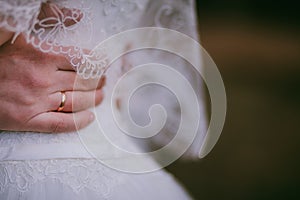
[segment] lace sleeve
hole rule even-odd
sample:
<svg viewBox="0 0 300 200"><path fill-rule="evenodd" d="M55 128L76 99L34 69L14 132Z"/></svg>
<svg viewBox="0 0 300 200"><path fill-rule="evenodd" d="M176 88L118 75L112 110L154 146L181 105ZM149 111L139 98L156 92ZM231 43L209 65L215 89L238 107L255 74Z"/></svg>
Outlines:
<svg viewBox="0 0 300 200"><path fill-rule="evenodd" d="M21 33L24 33L28 35L29 35L36 21L40 10L41 4L41 3L46 0L0 0L0 28L3 28L7 30L15 33L14 39L15 38Z"/></svg>

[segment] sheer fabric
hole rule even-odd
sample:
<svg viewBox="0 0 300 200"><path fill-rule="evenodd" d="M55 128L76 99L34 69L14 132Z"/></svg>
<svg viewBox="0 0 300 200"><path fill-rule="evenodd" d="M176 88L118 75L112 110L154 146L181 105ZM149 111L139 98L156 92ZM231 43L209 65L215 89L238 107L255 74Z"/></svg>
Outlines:
<svg viewBox="0 0 300 200"><path fill-rule="evenodd" d="M47 52L64 54L70 61L77 73L85 78L95 78L101 76L105 72L108 80L104 92L111 95L114 85L119 77L134 66L148 62L164 63L173 67L182 73L199 93L199 111L204 116L203 100L201 93L202 87L199 78L193 71L188 69L188 63L165 52L155 51L138 52L124 56L125 63L119 60L108 68L107 52L91 52L86 49L92 49L100 42L117 33L134 28L152 26L168 28L184 33L197 40L194 4L193 0L164 0L160 1L148 0L51 0L51 9L56 16L39 20L38 15L44 0L0 0L0 26L16 33L15 38L20 34L25 34L26 41L43 52ZM68 133L56 135L37 133L18 133L1 131L0 136L0 199L190 199L189 195L184 191L174 178L162 170L155 172L141 175L127 174L107 168L94 159L85 149L76 133ZM180 120L179 106L173 96L166 91L158 90L150 87L135 96L133 101L132 116L141 124L147 122L148 118L143 109L153 103L149 95L154 99L162 99L163 104L168 112L168 122L160 134L149 142L135 141L131 138L126 136L120 136L121 131L115 128L114 122L104 118L110 111L111 99L106 99L96 110L102 117L103 122L110 131L110 136L118 145L128 148L133 151L139 151L142 146L147 148L154 143L161 146L169 142L176 133L176 125ZM192 158L197 157L206 131L206 121L204 117L200 122L197 138L185 156ZM102 159L118 159L111 156L111 152L107 152L105 144L97 144L103 153ZM122 119L122 101L126 101L121 96L127 91L119 91L118 99L112 100L120 105L120 115ZM71 26L64 25L67 20L78 22ZM71 13L63 13L61 8L71 8ZM90 131L95 131L94 124L87 128ZM124 43L124 48L128 48L129 44Z"/></svg>

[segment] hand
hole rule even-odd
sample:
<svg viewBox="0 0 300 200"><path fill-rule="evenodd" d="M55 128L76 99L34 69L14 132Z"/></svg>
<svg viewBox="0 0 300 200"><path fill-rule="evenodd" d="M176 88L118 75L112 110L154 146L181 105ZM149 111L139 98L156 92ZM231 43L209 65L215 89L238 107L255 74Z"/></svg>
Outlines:
<svg viewBox="0 0 300 200"><path fill-rule="evenodd" d="M7 43L0 47L0 130L25 131L47 132L52 133L73 131L86 126L94 119L93 113L87 110L89 107L100 104L103 98L103 94L101 89L105 82L105 79L97 80L88 80L80 79L77 81L76 88L74 88L74 83L77 76L69 62L64 56L43 53L26 43L24 38L21 34L16 40L14 44ZM66 91L67 100L63 112L56 112L61 102L61 91ZM76 115L77 123L73 120L73 114Z"/></svg>

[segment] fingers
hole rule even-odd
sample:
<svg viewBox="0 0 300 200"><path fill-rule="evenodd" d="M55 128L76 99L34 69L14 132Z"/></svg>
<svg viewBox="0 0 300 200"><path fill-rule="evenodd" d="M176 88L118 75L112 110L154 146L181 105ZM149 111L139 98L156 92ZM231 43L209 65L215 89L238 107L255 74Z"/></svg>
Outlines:
<svg viewBox="0 0 300 200"><path fill-rule="evenodd" d="M106 83L106 78L107 77L103 76L99 79L84 79L78 76L77 75L76 80L73 85L73 90L81 90L85 91L90 90L101 89Z"/></svg>
<svg viewBox="0 0 300 200"><path fill-rule="evenodd" d="M75 112L82 111L87 109L98 105L102 102L104 95L103 96L103 92L101 89L94 91L83 92L81 91L69 91L65 92L66 98L65 104L63 110L60 112ZM62 96L61 92L56 92L58 93L51 94L49 98L50 102L50 103L46 109L46 110L51 111L56 111L61 104L62 100Z"/></svg>
<svg viewBox="0 0 300 200"><path fill-rule="evenodd" d="M56 71L55 73L55 77L57 81L53 88L53 92L60 91L68 91L72 90L79 91L86 91L98 89L102 88L105 85L106 81L105 75L100 78L102 79L84 79L77 75L76 72L64 71Z"/></svg>
<svg viewBox="0 0 300 200"><path fill-rule="evenodd" d="M62 96L60 92L57 92L50 95L48 100L51 103L44 103L47 101L42 101L42 105L46 105L49 107L44 110L51 111L39 114L28 121L27 126L28 130L33 131L49 133L54 133L69 132L77 130L85 127L89 124L94 120L94 116L91 111L86 110L91 107L99 105L103 99L104 95L102 89L99 89L95 91L69 91L65 92L66 98L65 104L63 110L60 112L56 112L62 101ZM105 82L103 80L102 84Z"/></svg>
<svg viewBox="0 0 300 200"><path fill-rule="evenodd" d="M68 57L62 55L52 54L54 60L56 60L57 66L56 70L69 71L74 71L74 67L71 65L70 61L70 57L66 56ZM74 63L78 63L82 61L80 55L79 56L78 56L78 50L77 47L73 46L59 46L59 51L64 52L68 52L68 55L75 55L77 56L79 57L73 58L72 57L72 62ZM85 55L88 55L92 53L92 51L87 49L81 49ZM45 44L46 46L47 46L47 44ZM103 56L105 56L104 54Z"/></svg>
<svg viewBox="0 0 300 200"><path fill-rule="evenodd" d="M83 128L90 124L94 119L95 118L93 113L89 111L86 110L81 112L73 113L48 112L40 114L31 119L28 123L28 129L32 131L42 132L49 133L55 133L70 132L78 130Z"/></svg>

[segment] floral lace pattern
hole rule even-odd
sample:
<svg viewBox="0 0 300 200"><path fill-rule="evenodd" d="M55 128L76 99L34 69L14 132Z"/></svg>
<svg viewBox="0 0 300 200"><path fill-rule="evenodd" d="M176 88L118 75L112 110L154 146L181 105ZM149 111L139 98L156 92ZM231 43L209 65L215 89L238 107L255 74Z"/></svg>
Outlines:
<svg viewBox="0 0 300 200"><path fill-rule="evenodd" d="M0 147L7 147L16 145L21 144L43 144L64 143L78 143L80 144L79 136L75 133L54 134L35 133L25 132L0 132Z"/></svg>
<svg viewBox="0 0 300 200"><path fill-rule="evenodd" d="M0 9L0 27L3 27L8 30L16 33L15 37L22 32L29 32L32 28L35 23L40 9L41 3L42 2L46 0L7 0L3 1L1 0Z"/></svg>
<svg viewBox="0 0 300 200"><path fill-rule="evenodd" d="M77 194L83 190L88 189L96 193L99 197L108 198L112 192L114 187L121 184L123 175L112 170L102 165L96 159L66 159L56 160L53 159L49 160L39 160L17 161L12 161L0 162L0 194L12 187L21 193L29 192L33 185L37 183L41 183L48 180L53 179L57 180L64 185L69 187Z"/></svg>
<svg viewBox="0 0 300 200"><path fill-rule="evenodd" d="M51 0L46 2L55 4L51 8L55 16L51 18L41 19L37 19L41 6L47 0L0 0L0 26L16 33L15 37L20 33L24 34L28 42L43 52L59 53L67 56L77 72L85 78L95 78L99 77L104 73L108 66L109 61L105 49L89 52L85 50L87 43L93 43L98 35L102 34L107 37L130 28L136 28L139 26L158 26L188 32L187 26L189 26L188 20L192 20L187 15L192 12L186 7L192 0L74 0ZM118 173L101 165L97 160L91 159L64 159L5 161L0 161L0 194L6 191L10 188L14 188L21 193L27 192L36 184L52 179L59 180L62 184L71 188L76 194L86 189L94 191L100 196L107 199L115 187L122 182L122 176ZM74 143L80 143L77 133L59 134L0 132L0 147L10 147L20 144L29 145L33 144ZM106 21L102 28L95 27L98 22L95 18L92 4L97 2L101 5L101 9L97 14L104 19L99 21ZM71 8L71 14L65 15L60 8ZM78 22L71 26L66 26L65 23L68 19ZM140 18L147 12L148 18L140 24ZM82 39L81 35L84 31L86 38ZM78 15L82 17L78 21Z"/></svg>
<svg viewBox="0 0 300 200"><path fill-rule="evenodd" d="M95 56L95 52L89 52L84 50L84 46L91 41L93 35L98 34L94 32L94 25L92 21L95 16L91 13L93 1L86 0L60 1L56 0L48 1L51 11L55 15L42 19L38 19L39 11L44 0L11 0L7 1L1 0L0 9L0 27L3 27L11 31L16 32L15 37L22 33L26 36L27 41L43 52L49 52L57 54L63 54L67 56L74 68L85 78L99 78L108 66L105 54ZM133 20L135 10L142 8L138 0L99 0L103 8L102 16L107 22L109 26L102 29L108 36L126 29L126 22ZM66 22L71 20L75 22L73 25L67 27ZM65 13L60 9L69 7L69 12ZM81 34L84 31L86 37L82 41Z"/></svg>
<svg viewBox="0 0 300 200"><path fill-rule="evenodd" d="M108 60L104 53L85 51L84 47L87 43L91 43L93 36L99 34L94 31L95 27L93 21L95 17L92 11L95 1L83 0L75 0L71 1L65 0L55 0L47 1L54 16L49 17L42 19L38 19L38 17L41 6L47 0L0 0L0 26L16 33L15 38L22 32L26 37L27 41L43 52L48 52L66 55L75 69L85 78L99 78L105 71L108 66ZM101 17L105 19L106 24L100 31L108 36L120 32L129 28L135 28L138 23L139 17L136 17L137 12L145 12L145 7L152 3L148 0L98 0L102 8L102 13ZM182 28L185 23L185 17L180 9L174 7L174 3L167 1L160 1L160 7L155 11L154 24L152 25L170 28L177 30ZM76 22L72 25L67 27L66 23L69 20ZM87 36L82 41L81 34L83 31ZM69 8L69 12L64 13L61 8ZM180 0L179 4L187 3L190 1ZM130 24L134 24L136 26L130 27Z"/></svg>

